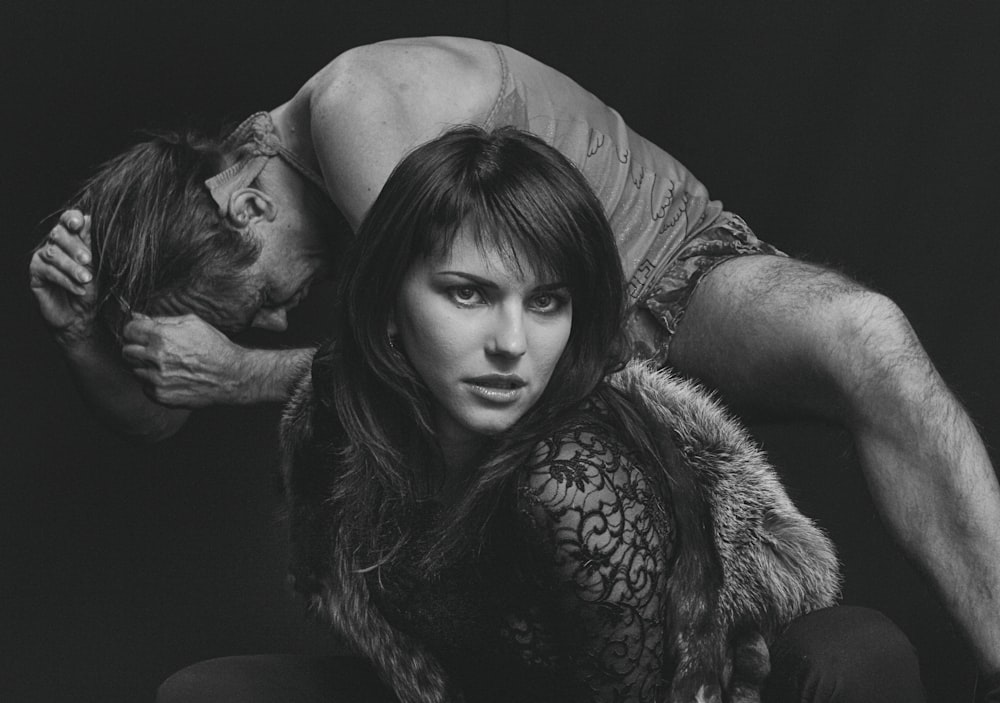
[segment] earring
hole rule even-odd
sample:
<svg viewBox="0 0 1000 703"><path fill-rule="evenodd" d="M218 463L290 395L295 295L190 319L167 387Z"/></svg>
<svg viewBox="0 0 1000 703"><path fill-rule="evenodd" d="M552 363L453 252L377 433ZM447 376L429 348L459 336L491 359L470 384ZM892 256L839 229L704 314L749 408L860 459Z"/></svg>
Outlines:
<svg viewBox="0 0 1000 703"><path fill-rule="evenodd" d="M394 351L398 353L400 351L395 342L396 336L390 334L388 337L388 341L390 348Z"/></svg>

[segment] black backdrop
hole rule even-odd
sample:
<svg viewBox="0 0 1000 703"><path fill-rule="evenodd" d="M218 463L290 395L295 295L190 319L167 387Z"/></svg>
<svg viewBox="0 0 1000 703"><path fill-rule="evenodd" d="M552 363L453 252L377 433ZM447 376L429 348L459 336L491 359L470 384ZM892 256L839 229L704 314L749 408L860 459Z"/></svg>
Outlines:
<svg viewBox="0 0 1000 703"><path fill-rule="evenodd" d="M37 316L25 281L29 250L44 231L40 223L100 160L129 145L140 127L218 124L282 102L316 69L349 46L391 37L449 33L506 42L557 67L618 108L637 130L673 152L761 235L782 249L839 266L895 298L906 311L935 361L995 447L1000 413L996 204L1000 175L1000 6L993 2L718 2L598 0L390 0L243 2L104 0L96 3L14 0L2 12L3 178L3 363L0 493L0 699L12 701L148 701L159 679L190 661L225 654L323 649L331 644L325 633L307 623L284 589L284 546L276 518L275 407L202 411L178 437L155 447L137 447L110 434L89 415ZM847 601L881 607L901 624L921 649L927 681L941 701L965 700L971 691L971 663L962 643L879 525L845 437L829 427L802 425L754 427L804 507L831 531L846 558ZM294 317L322 319L322 300L315 300Z"/></svg>

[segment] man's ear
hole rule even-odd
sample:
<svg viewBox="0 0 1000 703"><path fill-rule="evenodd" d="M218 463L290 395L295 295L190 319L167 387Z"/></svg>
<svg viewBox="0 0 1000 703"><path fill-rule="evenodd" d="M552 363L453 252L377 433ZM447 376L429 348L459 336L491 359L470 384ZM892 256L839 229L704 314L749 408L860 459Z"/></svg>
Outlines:
<svg viewBox="0 0 1000 703"><path fill-rule="evenodd" d="M230 197L227 217L234 226L241 229L259 220L274 221L278 211L278 207L275 201L264 192L256 188L247 187L234 191Z"/></svg>

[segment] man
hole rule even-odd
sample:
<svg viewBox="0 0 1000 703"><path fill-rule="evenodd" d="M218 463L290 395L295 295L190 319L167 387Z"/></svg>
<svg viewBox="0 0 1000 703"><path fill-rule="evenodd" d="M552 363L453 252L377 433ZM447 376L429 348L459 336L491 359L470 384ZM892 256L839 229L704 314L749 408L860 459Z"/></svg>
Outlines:
<svg viewBox="0 0 1000 703"><path fill-rule="evenodd" d="M851 431L872 494L895 538L923 569L967 635L986 672L1000 672L1000 494L983 442L925 355L905 318L893 302L836 273L789 259L757 240L739 218L726 212L680 164L627 129L618 116L570 80L517 52L470 39L394 40L347 52L310 79L290 101L245 123L228 145L198 150L186 172L171 155L168 168L183 171L189 199L171 205L123 186L113 208L96 196L80 202L94 226L78 211L67 212L31 261L31 286L88 399L118 428L153 439L169 436L184 423L193 407L283 400L291 378L311 359L311 350L260 350L238 347L221 332L251 327L282 331L287 315L343 244L327 238L337 211L316 197L322 191L355 229L400 156L455 123L511 124L532 130L561 149L580 166L602 199L618 236L634 307L627 322L637 352L700 379L741 409L832 420ZM189 217L192 232L212 221L213 240L235 231L250 248L231 268L240 275L222 293L212 274L159 280L169 267L159 247L183 227L174 218L151 234L151 212L131 213L142 225L123 224L121 209L143 207ZM125 316L121 346L99 319L114 321L117 309L154 314Z"/></svg>

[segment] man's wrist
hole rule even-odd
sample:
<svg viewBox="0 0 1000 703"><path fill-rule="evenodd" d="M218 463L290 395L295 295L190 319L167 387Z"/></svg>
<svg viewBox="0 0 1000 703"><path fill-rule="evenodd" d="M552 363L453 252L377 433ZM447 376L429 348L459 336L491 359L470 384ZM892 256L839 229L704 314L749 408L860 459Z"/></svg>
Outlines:
<svg viewBox="0 0 1000 703"><path fill-rule="evenodd" d="M52 337L67 358L75 358L92 357L96 354L107 354L109 349L106 341L107 335L102 333L95 323L82 330L52 330Z"/></svg>

